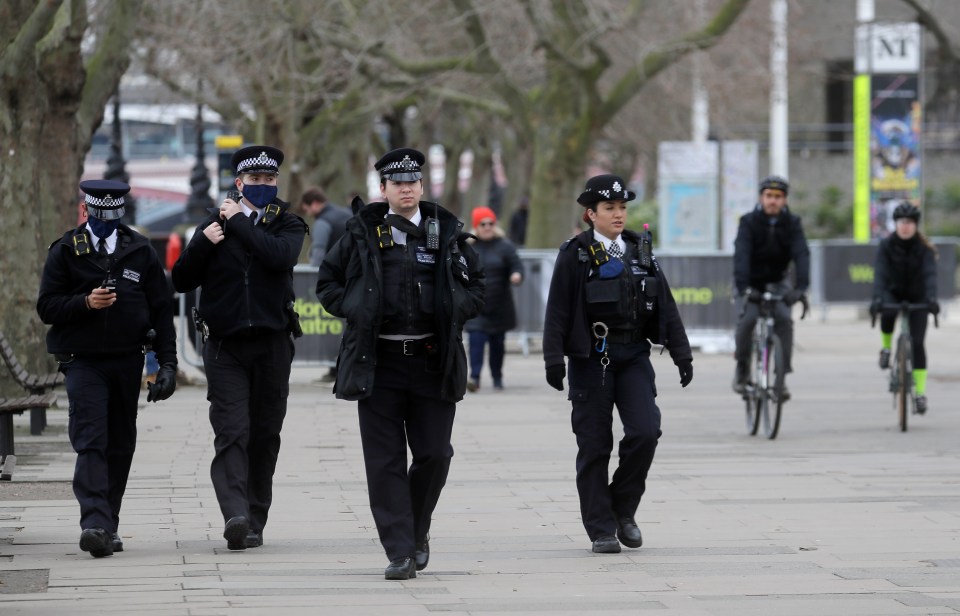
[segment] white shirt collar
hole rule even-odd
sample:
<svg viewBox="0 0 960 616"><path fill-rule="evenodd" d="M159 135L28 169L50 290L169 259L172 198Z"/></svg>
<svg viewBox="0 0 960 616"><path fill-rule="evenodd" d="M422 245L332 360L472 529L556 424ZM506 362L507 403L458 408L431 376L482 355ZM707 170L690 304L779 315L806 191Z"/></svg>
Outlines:
<svg viewBox="0 0 960 616"><path fill-rule="evenodd" d="M397 228L391 226L391 231L394 241L398 244L406 244L406 233L397 229ZM414 225L419 227L422 217L419 207L414 215L408 220ZM395 214L399 216L403 216L396 212L391 209L388 209L388 214Z"/></svg>
<svg viewBox="0 0 960 616"><path fill-rule="evenodd" d="M118 233L116 229L105 239L107 252L111 254L115 251L118 238ZM101 238L94 233L91 226L88 221L86 225L87 230L91 237L91 249L95 252L97 252L98 243Z"/></svg>
<svg viewBox="0 0 960 616"><path fill-rule="evenodd" d="M612 240L608 238L599 232L595 228L593 231L594 239L599 240L603 245L605 250L609 250L610 243L615 241L620 247L624 255L626 252L626 247L625 243L622 238L622 234L618 235L616 239Z"/></svg>

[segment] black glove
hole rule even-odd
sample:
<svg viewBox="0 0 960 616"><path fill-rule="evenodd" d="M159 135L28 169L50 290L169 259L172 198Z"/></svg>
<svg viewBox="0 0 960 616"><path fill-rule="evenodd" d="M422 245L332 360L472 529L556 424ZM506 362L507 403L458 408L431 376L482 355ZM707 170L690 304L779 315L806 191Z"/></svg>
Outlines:
<svg viewBox="0 0 960 616"><path fill-rule="evenodd" d="M563 391L564 387L563 383L566 373L565 367L562 363L556 365L548 366L546 369L546 379L549 385L559 391Z"/></svg>
<svg viewBox="0 0 960 616"><path fill-rule="evenodd" d="M935 316L939 314L940 310L940 306L938 300L934 299L930 299L932 300L928 300L929 312Z"/></svg>
<svg viewBox="0 0 960 616"><path fill-rule="evenodd" d="M168 399L174 392L176 388L176 377L177 367L176 363L165 363L159 369L154 383L148 383L148 391L147 402L153 402Z"/></svg>
<svg viewBox="0 0 960 616"><path fill-rule="evenodd" d="M692 381L693 375L693 371L692 360L685 360L678 364L677 365L680 376L680 380L681 386L685 388Z"/></svg>
<svg viewBox="0 0 960 616"><path fill-rule="evenodd" d="M797 289L791 289L784 294L784 298L783 300L786 305L791 306L802 299L804 297L805 291Z"/></svg>
<svg viewBox="0 0 960 616"><path fill-rule="evenodd" d="M881 312L881 308L883 301L881 297L874 297L871 303L869 308L869 312L872 318L875 318Z"/></svg>
<svg viewBox="0 0 960 616"><path fill-rule="evenodd" d="M759 289L747 288L744 294L748 301L755 303L761 302L762 297L762 293Z"/></svg>

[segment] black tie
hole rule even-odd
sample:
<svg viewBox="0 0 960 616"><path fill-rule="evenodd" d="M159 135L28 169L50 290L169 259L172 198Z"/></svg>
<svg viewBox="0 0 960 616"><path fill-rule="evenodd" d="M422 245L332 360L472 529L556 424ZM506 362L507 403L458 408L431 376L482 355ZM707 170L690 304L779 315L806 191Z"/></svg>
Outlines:
<svg viewBox="0 0 960 616"><path fill-rule="evenodd" d="M99 256L104 257L108 256L106 245L106 240L101 237L98 241L98 246L97 250Z"/></svg>
<svg viewBox="0 0 960 616"><path fill-rule="evenodd" d="M424 235L419 228L407 219L402 216L394 214L388 214L386 217L387 224L415 238L420 238Z"/></svg>
<svg viewBox="0 0 960 616"><path fill-rule="evenodd" d="M623 251L618 242L612 240L609 247L607 251L611 256L616 258L622 260L623 255Z"/></svg>
<svg viewBox="0 0 960 616"><path fill-rule="evenodd" d="M255 211L251 213L250 217L253 222L251 224L256 225L258 218L258 213L259 212Z"/></svg>

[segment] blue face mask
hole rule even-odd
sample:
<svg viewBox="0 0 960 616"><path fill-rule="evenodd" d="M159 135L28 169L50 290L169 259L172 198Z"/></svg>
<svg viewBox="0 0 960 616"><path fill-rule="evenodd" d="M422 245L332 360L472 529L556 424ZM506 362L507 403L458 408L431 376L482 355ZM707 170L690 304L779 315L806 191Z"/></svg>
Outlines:
<svg viewBox="0 0 960 616"><path fill-rule="evenodd" d="M101 220L91 215L88 218L88 223L93 233L99 238L105 239L111 236L113 233L120 226L120 219L106 220Z"/></svg>
<svg viewBox="0 0 960 616"><path fill-rule="evenodd" d="M262 184L256 185L244 185L242 191L243 197L249 202L255 206L261 208L271 203L277 197L278 191L277 186Z"/></svg>

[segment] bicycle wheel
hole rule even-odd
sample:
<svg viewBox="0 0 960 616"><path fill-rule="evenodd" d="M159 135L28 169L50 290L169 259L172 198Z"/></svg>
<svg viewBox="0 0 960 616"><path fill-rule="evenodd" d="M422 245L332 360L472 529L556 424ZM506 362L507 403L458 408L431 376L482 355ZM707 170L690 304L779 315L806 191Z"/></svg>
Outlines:
<svg viewBox="0 0 960 616"><path fill-rule="evenodd" d="M768 439L775 439L778 433L781 418L783 399L782 395L785 378L785 369L782 345L779 338L776 334L770 334L767 344L766 387L760 392L764 400L762 408L762 420L764 432Z"/></svg>
<svg viewBox="0 0 960 616"><path fill-rule="evenodd" d="M746 426L748 434L752 436L758 432L760 421L761 396L758 395L760 379L760 375L757 367L762 365L761 347L754 341L754 346L750 361L749 372L751 382L748 382L743 398L745 402L746 410Z"/></svg>
<svg viewBox="0 0 960 616"><path fill-rule="evenodd" d="M908 419L912 388L912 376L910 368L911 361L911 345L909 337L902 335L898 338L895 370L897 371L897 378L899 386L895 394L895 403L898 414L900 428L904 433L908 428Z"/></svg>

